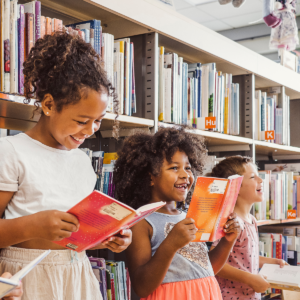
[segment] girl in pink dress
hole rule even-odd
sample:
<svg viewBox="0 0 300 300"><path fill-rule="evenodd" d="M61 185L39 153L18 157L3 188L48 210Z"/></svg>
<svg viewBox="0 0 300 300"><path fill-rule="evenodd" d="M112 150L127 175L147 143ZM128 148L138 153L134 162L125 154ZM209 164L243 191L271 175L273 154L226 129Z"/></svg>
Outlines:
<svg viewBox="0 0 300 300"><path fill-rule="evenodd" d="M222 269L218 272L216 277L219 283L222 294L224 300L261 300L261 293L266 291L270 287L268 282L262 276L258 274L259 269L266 263L271 264L278 264L282 267L287 264L284 260L259 256L259 243L257 225L255 217L250 214L251 207L254 203L263 201L263 181L258 175L257 168L250 158L239 156L233 156L227 158L214 167L211 174L207 174L212 177L227 178L232 175L238 174L244 176L242 184L234 211L236 213L242 229L238 237L226 263ZM218 245L219 241L215 241L210 249L212 250Z"/></svg>

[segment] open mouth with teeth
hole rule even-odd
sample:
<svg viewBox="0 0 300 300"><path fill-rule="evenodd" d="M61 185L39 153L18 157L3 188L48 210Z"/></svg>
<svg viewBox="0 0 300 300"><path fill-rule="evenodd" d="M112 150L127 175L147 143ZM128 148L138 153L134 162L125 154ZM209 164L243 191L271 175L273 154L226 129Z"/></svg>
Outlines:
<svg viewBox="0 0 300 300"><path fill-rule="evenodd" d="M85 139L80 139L73 136L70 137L77 143L82 144L83 143Z"/></svg>
<svg viewBox="0 0 300 300"><path fill-rule="evenodd" d="M187 190L189 184L187 183L183 184L181 184L175 185L177 184L174 185L176 189L180 189L179 190L183 191Z"/></svg>

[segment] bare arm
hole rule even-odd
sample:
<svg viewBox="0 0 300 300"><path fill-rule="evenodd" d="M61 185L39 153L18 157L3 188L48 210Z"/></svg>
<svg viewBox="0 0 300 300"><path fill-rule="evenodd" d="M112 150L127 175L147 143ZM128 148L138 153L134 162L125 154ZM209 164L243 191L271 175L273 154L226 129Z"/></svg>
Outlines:
<svg viewBox="0 0 300 300"><path fill-rule="evenodd" d="M3 248L20 243L29 240L35 237L30 234L32 233L31 224L31 216L25 216L27 217L22 217L14 219L8 220L4 219L0 219L0 237L1 235L0 244L0 248ZM9 202L13 196L14 192L10 192L0 191L0 216L2 216Z"/></svg>
<svg viewBox="0 0 300 300"><path fill-rule="evenodd" d="M51 211L43 211L27 216L11 219L0 219L0 248L4 248L10 246L34 239L43 239L53 241L57 241L71 236L72 232L78 231L79 227L79 223L76 217L70 214L63 212L53 210ZM6 208L14 193L10 192L0 191L0 215L1 218Z"/></svg>
<svg viewBox="0 0 300 300"><path fill-rule="evenodd" d="M129 265L129 269L133 286L134 289L138 296L144 298L151 294L162 282L168 270L176 251L194 239L195 239L195 234L197 230L192 219L184 219L184 220L176 224L165 240L161 244L154 255L151 254L151 235L152 227L144 220L132 227L133 236L133 240L126 253Z"/></svg>
<svg viewBox="0 0 300 300"><path fill-rule="evenodd" d="M209 253L208 253L214 273L219 275L219 272L223 267L227 261L228 257L233 246L236 240L232 241L228 241L224 238L222 238L216 247L211 247L211 249Z"/></svg>
<svg viewBox="0 0 300 300"><path fill-rule="evenodd" d="M284 267L284 265L288 265L289 264L284 261L285 260L274 258L269 258L261 256L259 256L259 268L263 268L261 267L265 264L277 264L281 266L279 267Z"/></svg>

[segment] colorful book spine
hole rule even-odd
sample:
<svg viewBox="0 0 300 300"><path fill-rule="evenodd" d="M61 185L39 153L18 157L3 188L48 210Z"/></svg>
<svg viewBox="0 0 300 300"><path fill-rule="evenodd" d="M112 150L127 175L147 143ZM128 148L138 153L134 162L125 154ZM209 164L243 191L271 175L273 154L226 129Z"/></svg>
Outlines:
<svg viewBox="0 0 300 300"><path fill-rule="evenodd" d="M35 41L37 41L41 36L41 2L39 1L35 1Z"/></svg>
<svg viewBox="0 0 300 300"><path fill-rule="evenodd" d="M31 49L34 45L34 18L32 13L25 13L26 27L26 39L27 51L26 49L27 55L29 55Z"/></svg>
<svg viewBox="0 0 300 300"><path fill-rule="evenodd" d="M52 19L48 17L46 17L46 35L51 35L52 33Z"/></svg>
<svg viewBox="0 0 300 300"><path fill-rule="evenodd" d="M18 44L19 48L18 63L18 86L19 90L17 91L21 94L24 94L24 77L23 70L24 56L23 54L25 50L24 44L25 24L25 20L24 7L23 5L19 5L19 9L18 28Z"/></svg>

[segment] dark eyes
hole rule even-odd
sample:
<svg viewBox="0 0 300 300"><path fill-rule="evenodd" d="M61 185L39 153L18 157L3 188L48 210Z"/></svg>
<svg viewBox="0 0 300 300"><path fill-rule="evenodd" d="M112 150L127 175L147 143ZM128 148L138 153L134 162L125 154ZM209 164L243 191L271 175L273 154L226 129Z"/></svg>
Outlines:
<svg viewBox="0 0 300 300"><path fill-rule="evenodd" d="M175 167L171 167L170 169L178 170L178 167L176 165ZM191 167L187 167L184 169L188 170L191 170Z"/></svg>
<svg viewBox="0 0 300 300"><path fill-rule="evenodd" d="M86 122L75 121L79 124L81 125L85 125L88 123ZM96 123L101 124L102 120L95 120Z"/></svg>

